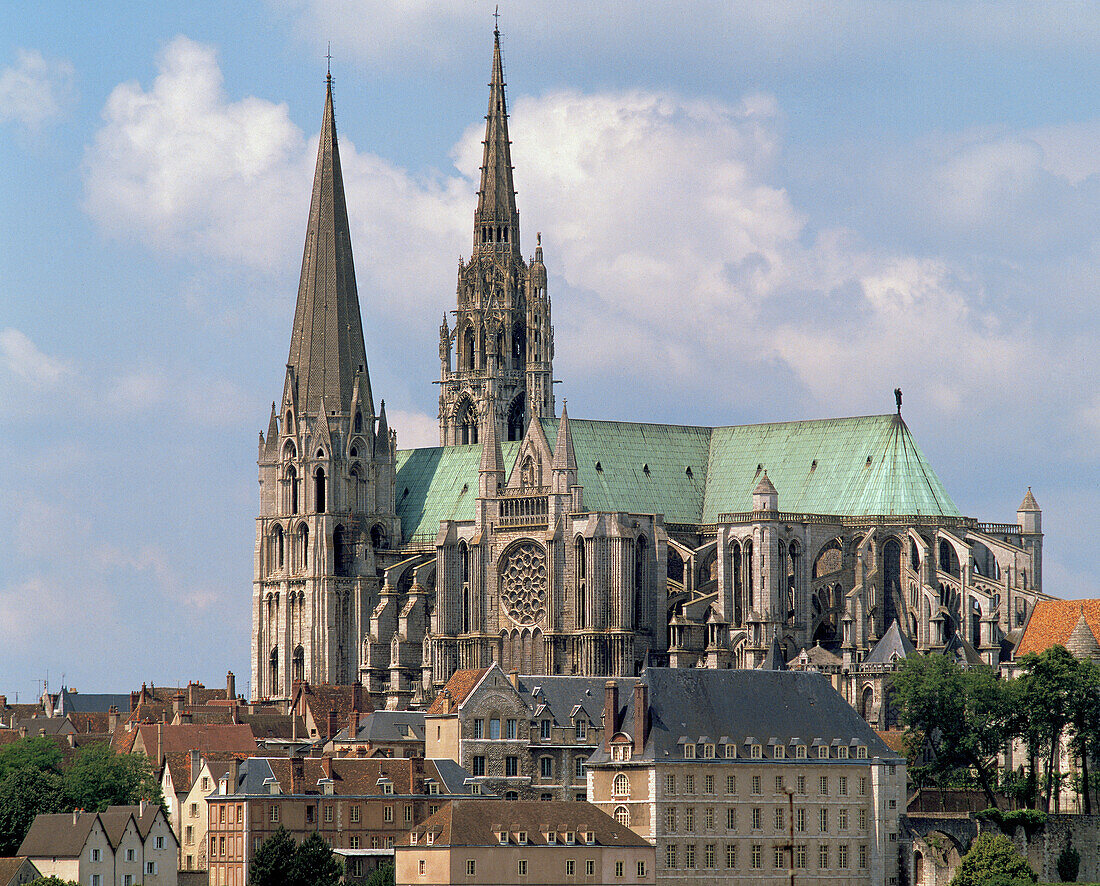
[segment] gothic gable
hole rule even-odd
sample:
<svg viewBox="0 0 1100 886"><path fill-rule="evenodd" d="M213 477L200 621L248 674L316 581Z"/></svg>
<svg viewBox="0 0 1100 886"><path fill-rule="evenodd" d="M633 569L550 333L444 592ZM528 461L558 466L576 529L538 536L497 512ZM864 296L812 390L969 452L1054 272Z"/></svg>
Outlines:
<svg viewBox="0 0 1100 886"><path fill-rule="evenodd" d="M549 486L551 474L552 454L540 421L536 417L529 424L507 483L507 489L514 489Z"/></svg>

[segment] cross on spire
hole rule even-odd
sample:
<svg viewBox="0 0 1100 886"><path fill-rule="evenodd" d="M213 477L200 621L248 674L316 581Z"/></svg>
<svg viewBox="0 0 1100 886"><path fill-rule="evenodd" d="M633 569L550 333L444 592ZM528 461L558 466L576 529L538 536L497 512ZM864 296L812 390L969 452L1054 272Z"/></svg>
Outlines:
<svg viewBox="0 0 1100 886"><path fill-rule="evenodd" d="M494 18L494 34L499 35L499 4L495 8L493 16Z"/></svg>
<svg viewBox="0 0 1100 886"><path fill-rule="evenodd" d="M331 41L328 41L328 49L326 54L327 66L327 79L331 81Z"/></svg>

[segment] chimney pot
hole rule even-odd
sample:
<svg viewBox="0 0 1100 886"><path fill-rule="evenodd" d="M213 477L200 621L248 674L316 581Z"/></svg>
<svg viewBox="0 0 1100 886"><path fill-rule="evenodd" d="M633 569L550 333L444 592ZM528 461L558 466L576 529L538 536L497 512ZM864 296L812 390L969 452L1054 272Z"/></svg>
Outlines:
<svg viewBox="0 0 1100 886"><path fill-rule="evenodd" d="M633 741L633 756L639 757L644 751L649 723L648 698L648 686L640 681L634 685L634 718Z"/></svg>
<svg viewBox="0 0 1100 886"><path fill-rule="evenodd" d="M509 679L514 689L518 690L518 677L519 675L517 670L513 670L509 672Z"/></svg>
<svg viewBox="0 0 1100 886"><path fill-rule="evenodd" d="M333 738L338 730L337 727L337 712L333 708L328 715L328 729L327 731L326 740L329 740Z"/></svg>
<svg viewBox="0 0 1100 886"><path fill-rule="evenodd" d="M227 683L226 696L227 700L233 700L236 698L235 683L235 675L231 670L227 672Z"/></svg>
<svg viewBox="0 0 1100 886"><path fill-rule="evenodd" d="M603 744L604 750L610 752L611 739L615 733L616 720L618 709L618 685L613 679L605 682L605 694L603 716Z"/></svg>

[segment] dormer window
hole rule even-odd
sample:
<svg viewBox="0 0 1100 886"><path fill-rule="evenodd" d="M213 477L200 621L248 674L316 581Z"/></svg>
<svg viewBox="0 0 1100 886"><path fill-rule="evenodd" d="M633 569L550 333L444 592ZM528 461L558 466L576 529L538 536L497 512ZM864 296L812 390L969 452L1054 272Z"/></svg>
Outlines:
<svg viewBox="0 0 1100 886"><path fill-rule="evenodd" d="M838 759L848 759L849 755L849 750L848 746L842 745L838 747Z"/></svg>
<svg viewBox="0 0 1100 886"><path fill-rule="evenodd" d="M761 759L763 755L762 754L762 746L759 744L754 744L750 746L750 757L753 759Z"/></svg>
<svg viewBox="0 0 1100 886"><path fill-rule="evenodd" d="M439 795L439 784L433 781L429 781L427 786L429 795Z"/></svg>
<svg viewBox="0 0 1100 886"><path fill-rule="evenodd" d="M856 749L856 755L857 759L867 759L867 750L866 746L859 745Z"/></svg>
<svg viewBox="0 0 1100 886"><path fill-rule="evenodd" d="M416 846L418 842L418 835L414 830L410 834L410 846Z"/></svg>
<svg viewBox="0 0 1100 886"><path fill-rule="evenodd" d="M430 831L426 833L426 842L429 846L433 845L434 839L434 833Z"/></svg>
<svg viewBox="0 0 1100 886"><path fill-rule="evenodd" d="M786 756L785 751L786 749L784 745L777 744L773 746L773 758L778 759L784 759Z"/></svg>
<svg viewBox="0 0 1100 886"><path fill-rule="evenodd" d="M703 746L703 757L709 759L713 759L715 756L715 745L711 743L705 743Z"/></svg>
<svg viewBox="0 0 1100 886"><path fill-rule="evenodd" d="M819 745L818 748L818 755L817 755L819 759L829 759L829 747L826 745Z"/></svg>
<svg viewBox="0 0 1100 886"><path fill-rule="evenodd" d="M499 831L498 834L499 845L507 845L509 842L509 836L507 831Z"/></svg>
<svg viewBox="0 0 1100 886"><path fill-rule="evenodd" d="M519 831L517 834L517 843L520 845L526 845L528 841L526 831Z"/></svg>
<svg viewBox="0 0 1100 886"><path fill-rule="evenodd" d="M575 833L572 831L566 831L564 835L564 840L566 845L575 845Z"/></svg>
<svg viewBox="0 0 1100 886"><path fill-rule="evenodd" d="M728 743L724 746L725 748L725 758L730 759L736 759L736 747L733 743Z"/></svg>
<svg viewBox="0 0 1100 886"><path fill-rule="evenodd" d="M545 840L548 845L555 845L557 841L557 837L556 832L544 832Z"/></svg>
<svg viewBox="0 0 1100 886"><path fill-rule="evenodd" d="M688 742L683 745L683 754L685 759L696 759L696 744Z"/></svg>
<svg viewBox="0 0 1100 886"><path fill-rule="evenodd" d="M594 832L590 831L584 831L583 834L583 838L586 845L595 845L595 836Z"/></svg>
<svg viewBox="0 0 1100 886"><path fill-rule="evenodd" d="M585 721L579 718L575 723L575 738L581 741L586 740L587 734L587 726Z"/></svg>
<svg viewBox="0 0 1100 886"><path fill-rule="evenodd" d="M796 759L807 759L807 746L800 744L795 747L795 755Z"/></svg>

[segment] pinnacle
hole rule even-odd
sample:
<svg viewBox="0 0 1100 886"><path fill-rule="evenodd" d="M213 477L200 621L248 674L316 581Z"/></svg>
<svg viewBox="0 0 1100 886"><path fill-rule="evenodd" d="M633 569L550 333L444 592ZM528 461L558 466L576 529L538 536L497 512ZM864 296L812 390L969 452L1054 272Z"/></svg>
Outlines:
<svg viewBox="0 0 1100 886"><path fill-rule="evenodd" d="M475 213L474 252L499 249L519 255L519 230L508 133L506 97L500 46L499 32L494 32L494 49L488 111L486 115L486 126L478 205Z"/></svg>

